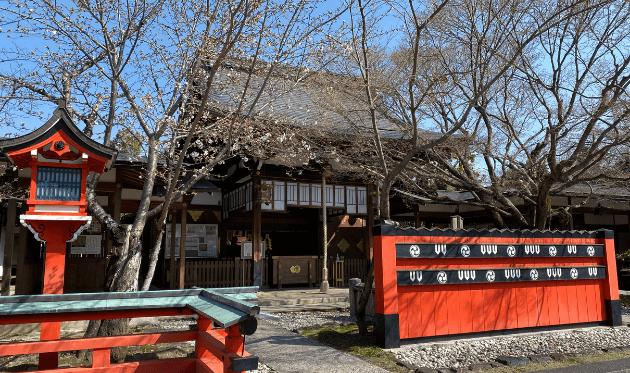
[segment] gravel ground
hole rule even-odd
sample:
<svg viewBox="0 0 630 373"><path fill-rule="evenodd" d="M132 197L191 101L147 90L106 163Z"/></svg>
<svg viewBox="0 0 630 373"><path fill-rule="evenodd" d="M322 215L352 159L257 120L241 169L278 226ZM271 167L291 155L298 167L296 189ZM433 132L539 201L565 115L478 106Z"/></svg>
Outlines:
<svg viewBox="0 0 630 373"><path fill-rule="evenodd" d="M337 324L356 322L356 317L350 317L349 311L332 311L330 312L301 312L283 313L275 314L281 318L281 322L270 322L274 324L280 325L286 329L295 332L301 330L323 326L327 324Z"/></svg>
<svg viewBox="0 0 630 373"><path fill-rule="evenodd" d="M547 355L553 353L579 353L613 347L630 345L630 328L617 328L598 327L579 330L548 332L509 337L498 337L443 343L411 345L392 350L398 358L413 365L433 368L448 367L454 368L465 367L475 363L488 362L502 355L515 356Z"/></svg>
<svg viewBox="0 0 630 373"><path fill-rule="evenodd" d="M448 367L455 368L468 366L472 364L491 361L501 355L516 356L547 355L553 353L579 353L613 347L630 345L630 328L617 328L595 327L575 330L533 333L508 337L490 337L442 343L428 343L408 345L392 350L399 359L413 365L435 368ZM297 331L329 324L340 324L357 321L352 317L347 312L302 312L278 314L282 320L278 324L290 331ZM623 309L624 314L630 314L630 309Z"/></svg>
<svg viewBox="0 0 630 373"><path fill-rule="evenodd" d="M597 327L574 330L534 333L519 336L501 337L490 337L442 343L432 343L410 344L397 349L392 349L397 358L412 365L434 368L448 367L455 368L463 367L478 363L489 362L501 355L516 356L547 355L553 353L577 353L619 346L630 346L630 328L617 328ZM290 331L297 332L305 329L329 325L337 325L355 322L355 318L350 316L348 311L334 311L330 312L305 312L279 313L280 321L274 323ZM181 320L171 320L160 322L160 329L186 329L195 324L195 320L183 319ZM272 373L276 371L263 364L259 364L259 370L247 373ZM622 314L630 314L630 309L622 308Z"/></svg>

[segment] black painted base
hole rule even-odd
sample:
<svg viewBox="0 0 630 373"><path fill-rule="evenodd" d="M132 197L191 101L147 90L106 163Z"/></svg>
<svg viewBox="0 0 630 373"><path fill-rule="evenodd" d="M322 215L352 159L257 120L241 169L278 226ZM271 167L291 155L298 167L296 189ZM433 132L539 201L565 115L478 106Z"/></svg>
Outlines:
<svg viewBox="0 0 630 373"><path fill-rule="evenodd" d="M621 326L622 324L621 305L620 300L605 300L607 320L610 326Z"/></svg>
<svg viewBox="0 0 630 373"><path fill-rule="evenodd" d="M375 320L374 330L378 344L383 348L395 348L400 347L399 315L395 314L385 315L376 313Z"/></svg>

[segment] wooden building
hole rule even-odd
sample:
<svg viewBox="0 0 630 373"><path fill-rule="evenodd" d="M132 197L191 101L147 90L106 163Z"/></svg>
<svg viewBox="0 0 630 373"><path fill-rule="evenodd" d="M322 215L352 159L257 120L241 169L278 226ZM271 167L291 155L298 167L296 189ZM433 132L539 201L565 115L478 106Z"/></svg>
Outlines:
<svg viewBox="0 0 630 373"><path fill-rule="evenodd" d="M311 284L320 283L323 251L322 239L321 172L305 171L297 178L288 177L280 167L262 162L255 170L231 167L238 159L227 161L227 167L233 169L224 179L210 178L198 183L181 199L172 206L162 252L153 284L160 288L179 287L177 274L183 261L185 270L184 287L200 286L207 287L252 285L252 254L243 251L253 239L253 232L258 231L265 251L262 280L264 286L277 286L278 278L272 275L280 260L287 273L281 281L286 285L295 281L306 286L308 281L300 276L308 273L307 264L311 261ZM371 256L372 195L368 186L359 182L346 181L327 185L328 257L332 284L342 285L349 277L363 276ZM1 256L12 262L17 294L40 294L45 245L36 241L15 219L24 203L15 199L4 199L2 205L2 230L0 234ZM109 244L98 222L94 222L67 251L65 293L99 291L103 289ZM111 169L102 176L96 190L97 198L103 207L115 220L125 222L125 217L136 212L143 182L141 168L144 159L121 152ZM9 169L3 177L21 188L29 188L30 170L14 172ZM146 224L143 240L145 247L152 247L156 236L154 220ZM152 198L152 205L156 206L165 199L158 185ZM335 264L344 267L342 275L340 268L333 274L346 278L333 284L332 277ZM266 199L255 208L254 200L256 189ZM182 262L180 252L182 236L185 243L185 256ZM143 258L143 272L148 261L148 255ZM14 249L9 254L6 245L12 245Z"/></svg>

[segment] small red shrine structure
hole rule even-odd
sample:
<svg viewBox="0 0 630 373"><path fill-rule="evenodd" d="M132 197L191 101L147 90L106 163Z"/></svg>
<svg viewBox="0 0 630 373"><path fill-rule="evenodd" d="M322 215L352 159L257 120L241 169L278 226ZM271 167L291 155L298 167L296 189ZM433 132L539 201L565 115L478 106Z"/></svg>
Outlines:
<svg viewBox="0 0 630 373"><path fill-rule="evenodd" d="M20 216L20 222L32 232L37 240L46 243L44 270L43 294L63 294L66 250L66 243L76 240L81 231L91 223L92 216L88 216L86 197L87 178L90 172L101 174L112 165L118 152L94 141L82 133L73 122L66 109L64 100L60 100L59 106L50 120L40 128L29 134L21 137L0 141L0 151L19 169L31 169L30 196L27 201L28 209L26 213ZM60 322L42 323L41 332L41 340L59 339L60 333ZM40 356L40 368L57 368L58 356L57 352Z"/></svg>

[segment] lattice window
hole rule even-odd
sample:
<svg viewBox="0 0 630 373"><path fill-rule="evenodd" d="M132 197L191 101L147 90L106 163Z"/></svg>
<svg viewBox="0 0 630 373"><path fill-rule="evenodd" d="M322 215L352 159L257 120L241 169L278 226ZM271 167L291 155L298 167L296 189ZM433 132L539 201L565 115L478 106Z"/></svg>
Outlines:
<svg viewBox="0 0 630 373"><path fill-rule="evenodd" d="M81 195L82 170L77 168L43 167L37 167L36 196L36 200L55 201L80 201Z"/></svg>

